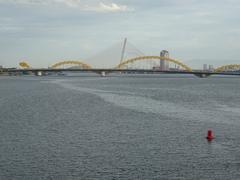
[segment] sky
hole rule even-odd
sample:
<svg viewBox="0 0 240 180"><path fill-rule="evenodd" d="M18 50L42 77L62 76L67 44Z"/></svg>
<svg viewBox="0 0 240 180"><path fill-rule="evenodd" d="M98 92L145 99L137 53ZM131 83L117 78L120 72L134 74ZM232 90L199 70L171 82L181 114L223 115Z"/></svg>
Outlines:
<svg viewBox="0 0 240 180"><path fill-rule="evenodd" d="M170 53L170 57L179 59L186 64L196 68L201 68L203 64L212 64L216 67L225 64L240 63L240 0L0 0L0 65L7 67L17 67L19 62L23 60L27 61L32 67L47 67L58 61L67 59L72 60L80 60L85 61L95 67L111 67L119 62L121 50L121 45L116 51L115 57L109 58L102 58L113 52L110 47L122 43L126 36L129 42L146 55L159 55L160 50L167 49ZM105 52L105 56L98 56L101 52ZM96 57L92 59L89 57Z"/></svg>

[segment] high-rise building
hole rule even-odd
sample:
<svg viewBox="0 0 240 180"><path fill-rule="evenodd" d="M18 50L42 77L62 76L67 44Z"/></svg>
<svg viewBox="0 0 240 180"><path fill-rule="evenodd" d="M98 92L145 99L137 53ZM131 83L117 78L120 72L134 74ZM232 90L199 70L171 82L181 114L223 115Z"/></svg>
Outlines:
<svg viewBox="0 0 240 180"><path fill-rule="evenodd" d="M169 70L169 62L167 61L163 58L161 59L160 60L160 69L164 71L165 70ZM160 57L165 57L169 58L169 52L166 50L162 50L160 53Z"/></svg>
<svg viewBox="0 0 240 180"><path fill-rule="evenodd" d="M208 65L207 64L203 64L203 70L206 71L208 70Z"/></svg>

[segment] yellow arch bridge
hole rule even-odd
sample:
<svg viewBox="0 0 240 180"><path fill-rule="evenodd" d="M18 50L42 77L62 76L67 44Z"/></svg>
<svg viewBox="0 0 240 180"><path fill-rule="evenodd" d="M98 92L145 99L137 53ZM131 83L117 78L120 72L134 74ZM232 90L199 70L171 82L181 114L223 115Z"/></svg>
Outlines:
<svg viewBox="0 0 240 180"><path fill-rule="evenodd" d="M121 69L125 67L127 65L138 61L149 60L163 60L174 63L180 66L185 70L189 72L193 71L192 70L190 67L185 64L184 64L178 60L167 57L157 56L138 56L140 57L135 57L124 61L115 67L117 69Z"/></svg>
<svg viewBox="0 0 240 180"><path fill-rule="evenodd" d="M221 66L215 69L214 72L218 72L233 71L240 70L240 64L231 64L227 65Z"/></svg>
<svg viewBox="0 0 240 180"><path fill-rule="evenodd" d="M104 69L92 68L92 66L82 61L74 60L66 60L58 62L54 64L49 68L48 69L40 68L36 69L31 67L26 61L20 62L19 64L23 69L12 70L7 70L7 72L35 72L35 73L40 71L43 72L56 71L54 72L63 71L72 71L93 72L100 73L100 74L104 73L119 72L124 72L155 73L170 73L193 74L199 77L206 77L210 75L218 74L227 75L240 75L240 73L236 73L240 68L240 64L231 64L222 66L217 68L213 71L212 72L202 71L198 71L192 70L192 68L187 65L183 63L179 60L168 57L156 56L139 56L137 57L131 58L124 61L116 66L116 67L108 69ZM126 69L126 66L135 62L142 61L149 61L151 60L165 60L165 61L173 63L180 66L183 70L170 71L166 71L150 69L146 70L147 69ZM77 67L70 68L66 69L67 68L61 68L65 65L76 65Z"/></svg>
<svg viewBox="0 0 240 180"><path fill-rule="evenodd" d="M116 66L115 69L120 69L124 68L127 64L130 64L138 61L151 60L163 60L174 63L182 67L184 70L189 71L191 72L192 70L190 67L183 63L178 60L171 58L167 57L155 56L138 56L140 57L136 57L129 59L126 60ZM82 61L72 60L66 60L58 62L54 64L49 68L55 68L53 69L60 68L65 65L76 65L84 69L92 69L92 66ZM32 67L26 62L24 61L19 63L20 66L25 69L30 68Z"/></svg>
<svg viewBox="0 0 240 180"><path fill-rule="evenodd" d="M63 61L56 63L50 67L53 68L58 68L65 65L76 65L82 67L84 69L91 69L92 67L88 64L81 61L77 61L71 60L70 61L66 60L68 61Z"/></svg>
<svg viewBox="0 0 240 180"><path fill-rule="evenodd" d="M58 62L54 64L49 68L57 69L55 68L60 68L61 66L68 65L76 65L84 69L89 69L93 68L88 64L83 62L84 61L69 60L66 60ZM23 69L28 69L32 67L25 61L23 61L19 63L20 67L25 68Z"/></svg>

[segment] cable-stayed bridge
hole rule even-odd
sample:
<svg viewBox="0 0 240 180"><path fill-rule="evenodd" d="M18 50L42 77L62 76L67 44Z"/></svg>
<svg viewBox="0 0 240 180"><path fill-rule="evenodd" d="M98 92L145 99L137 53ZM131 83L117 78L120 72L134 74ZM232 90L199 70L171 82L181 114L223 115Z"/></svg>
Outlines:
<svg viewBox="0 0 240 180"><path fill-rule="evenodd" d="M140 50L132 43L128 41L123 41L125 42L120 42L116 43L100 52L96 53L85 59L85 62L89 62L91 64L99 64L98 67L99 68L110 68L114 67L122 61L130 58L140 56L144 56L145 54Z"/></svg>

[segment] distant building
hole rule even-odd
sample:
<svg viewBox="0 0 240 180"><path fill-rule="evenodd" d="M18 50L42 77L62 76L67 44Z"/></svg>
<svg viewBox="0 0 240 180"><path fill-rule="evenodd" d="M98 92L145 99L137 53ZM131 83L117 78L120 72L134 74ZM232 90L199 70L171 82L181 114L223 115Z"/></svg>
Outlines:
<svg viewBox="0 0 240 180"><path fill-rule="evenodd" d="M164 71L167 70L169 70L169 62L164 59L161 59L160 62L160 69ZM166 57L169 58L169 52L167 50L163 50L160 52L160 56L162 57Z"/></svg>
<svg viewBox="0 0 240 180"><path fill-rule="evenodd" d="M214 70L214 66L213 65L203 64L203 70L206 71L213 71Z"/></svg>
<svg viewBox="0 0 240 180"><path fill-rule="evenodd" d="M214 66L213 65L209 65L209 71L213 71L214 70Z"/></svg>
<svg viewBox="0 0 240 180"><path fill-rule="evenodd" d="M208 71L208 65L207 64L203 64L203 69L204 71Z"/></svg>
<svg viewBox="0 0 240 180"><path fill-rule="evenodd" d="M0 74L4 73L3 72L3 66L0 65Z"/></svg>

